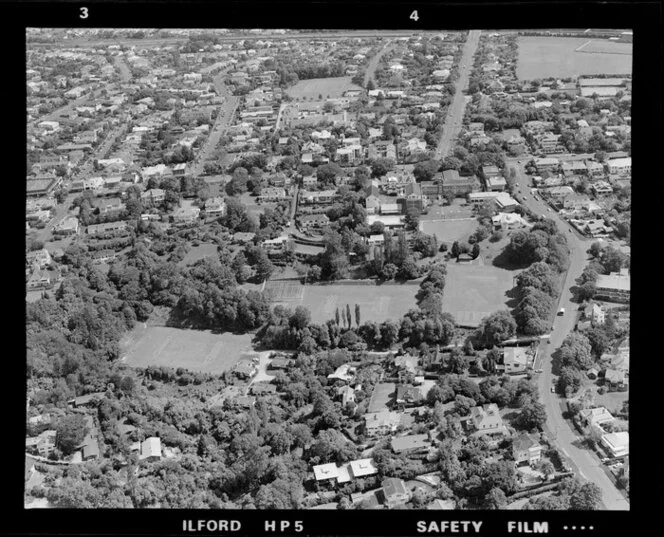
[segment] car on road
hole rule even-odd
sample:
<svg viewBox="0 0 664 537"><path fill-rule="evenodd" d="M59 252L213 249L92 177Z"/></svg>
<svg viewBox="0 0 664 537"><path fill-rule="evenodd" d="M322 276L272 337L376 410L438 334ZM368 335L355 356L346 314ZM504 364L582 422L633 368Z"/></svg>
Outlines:
<svg viewBox="0 0 664 537"><path fill-rule="evenodd" d="M552 385L550 388L551 393L555 393L555 387Z"/></svg>
<svg viewBox="0 0 664 537"><path fill-rule="evenodd" d="M548 213L549 212L552 212L552 209L551 208L547 208Z"/></svg>
<svg viewBox="0 0 664 537"><path fill-rule="evenodd" d="M560 308L560 309L557 314L559 316L563 316L565 312L565 308Z"/></svg>

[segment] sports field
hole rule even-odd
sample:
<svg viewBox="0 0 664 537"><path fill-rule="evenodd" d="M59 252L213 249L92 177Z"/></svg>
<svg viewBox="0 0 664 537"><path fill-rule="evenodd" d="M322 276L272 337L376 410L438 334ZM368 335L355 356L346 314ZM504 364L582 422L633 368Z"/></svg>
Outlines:
<svg viewBox="0 0 664 537"><path fill-rule="evenodd" d="M482 318L498 310L507 309L506 302L509 300L505 293L513 287L513 278L519 271L510 271L489 265L470 265L453 262L447 263L447 275L443 301L443 310L452 314L459 325L466 327L477 327Z"/></svg>
<svg viewBox="0 0 664 537"><path fill-rule="evenodd" d="M630 74L632 70L632 45L628 43L620 43L604 40L580 38L547 37L531 36L519 36L518 41L518 52L517 77L521 80L530 80L551 77L577 77L581 75L616 74Z"/></svg>
<svg viewBox="0 0 664 537"><path fill-rule="evenodd" d="M181 367L196 372L219 374L229 369L244 356L255 356L251 346L252 334L237 335L228 333L214 334L209 331L190 330L159 326L148 326L140 322L122 343L123 356L122 360L126 365L143 368L153 365L175 368Z"/></svg>
<svg viewBox="0 0 664 537"><path fill-rule="evenodd" d="M319 94L324 98L337 98L342 96L345 91L353 89L363 89L350 81L352 77L319 78L300 81L286 91L292 98L318 99Z"/></svg>
<svg viewBox="0 0 664 537"><path fill-rule="evenodd" d="M369 320L379 322L389 319L395 320L399 319L410 309L416 306L415 295L419 286L412 284L387 284L378 286L374 285L350 284L315 285L302 285L298 280L273 280L266 284L265 291L274 306L279 304L292 309L301 304L310 310L313 323L323 323L334 318L336 309L345 308L348 303L355 321L355 304L360 305L360 316L361 322Z"/></svg>
<svg viewBox="0 0 664 537"><path fill-rule="evenodd" d="M433 220L420 220L420 228L425 234L434 235L438 238L439 243L451 243L457 240L466 240L477 228L479 224L477 220L472 217L467 219L441 220L437 219Z"/></svg>

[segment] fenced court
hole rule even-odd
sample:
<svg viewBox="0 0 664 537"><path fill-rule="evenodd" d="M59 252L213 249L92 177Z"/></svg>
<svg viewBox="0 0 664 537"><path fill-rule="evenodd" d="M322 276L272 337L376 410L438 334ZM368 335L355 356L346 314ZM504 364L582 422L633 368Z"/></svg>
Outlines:
<svg viewBox="0 0 664 537"><path fill-rule="evenodd" d="M396 384L392 383L378 383L375 387L371 397L367 411L368 413L379 412L388 408L388 404L392 396L396 390Z"/></svg>

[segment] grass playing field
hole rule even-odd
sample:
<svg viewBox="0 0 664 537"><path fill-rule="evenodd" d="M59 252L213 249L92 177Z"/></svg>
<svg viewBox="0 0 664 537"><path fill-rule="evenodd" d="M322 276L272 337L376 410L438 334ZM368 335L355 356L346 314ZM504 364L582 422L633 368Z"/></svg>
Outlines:
<svg viewBox="0 0 664 537"><path fill-rule="evenodd" d="M601 40L593 40L588 44L588 38L576 38L521 36L517 40L519 46L517 69L517 77L521 80L530 80L549 77L576 77L580 75L615 74L630 74L632 70L631 44L625 43L617 43ZM583 46L580 52L575 51Z"/></svg>
<svg viewBox="0 0 664 537"><path fill-rule="evenodd" d="M475 218L470 219L456 220L421 220L420 224L420 228L425 234L434 235L438 238L439 243L451 243L457 240L466 240L477 228L479 224Z"/></svg>
<svg viewBox="0 0 664 537"><path fill-rule="evenodd" d="M443 310L452 314L459 325L466 327L477 327L482 318L500 310L507 309L506 302L510 299L506 294L513 286L513 278L519 271L510 271L489 265L468 265L452 261L447 264L447 275L443 301Z"/></svg>
<svg viewBox="0 0 664 537"><path fill-rule="evenodd" d="M292 98L318 99L319 94L324 98L337 98L342 96L345 91L352 89L361 89L361 87L351 83L351 77L336 77L332 78L323 78L304 80L300 81L286 91Z"/></svg>
<svg viewBox="0 0 664 537"><path fill-rule="evenodd" d="M159 326L149 326L139 323L122 344L125 364L134 367L163 366L175 368L181 367L192 371L219 374L229 369L244 356L254 355L251 345L252 334L237 335L228 333L214 334L209 331L190 330Z"/></svg>
<svg viewBox="0 0 664 537"><path fill-rule="evenodd" d="M296 280L268 281L265 289L273 305L280 304L292 309L299 305L303 305L310 310L313 323L323 323L334 318L336 309L346 308L347 303L355 320L355 304L359 304L361 323L368 320L380 322L389 319L396 320L401 318L407 311L415 306L415 295L418 289L417 285L410 284L361 285L351 284L311 285L304 286Z"/></svg>

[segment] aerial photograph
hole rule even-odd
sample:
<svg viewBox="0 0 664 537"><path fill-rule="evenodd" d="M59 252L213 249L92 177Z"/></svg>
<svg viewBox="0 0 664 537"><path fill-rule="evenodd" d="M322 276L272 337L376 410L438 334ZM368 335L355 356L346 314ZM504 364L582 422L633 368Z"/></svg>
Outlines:
<svg viewBox="0 0 664 537"><path fill-rule="evenodd" d="M629 426L632 30L627 29L357 30L87 28L27 28L26 33L26 335L25 508L216 509L629 510Z"/></svg>

